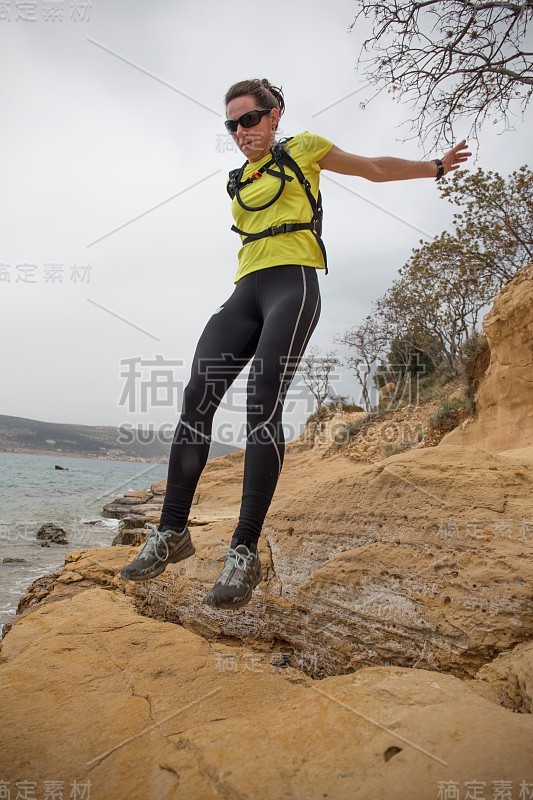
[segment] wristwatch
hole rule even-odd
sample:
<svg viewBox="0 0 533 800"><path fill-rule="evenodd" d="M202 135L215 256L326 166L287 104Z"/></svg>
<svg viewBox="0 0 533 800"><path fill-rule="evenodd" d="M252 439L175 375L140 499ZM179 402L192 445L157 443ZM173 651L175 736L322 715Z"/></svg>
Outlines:
<svg viewBox="0 0 533 800"><path fill-rule="evenodd" d="M435 159L433 160L437 165L437 169L438 167L436 181L440 180L443 177L444 173L444 166L441 160L439 159Z"/></svg>

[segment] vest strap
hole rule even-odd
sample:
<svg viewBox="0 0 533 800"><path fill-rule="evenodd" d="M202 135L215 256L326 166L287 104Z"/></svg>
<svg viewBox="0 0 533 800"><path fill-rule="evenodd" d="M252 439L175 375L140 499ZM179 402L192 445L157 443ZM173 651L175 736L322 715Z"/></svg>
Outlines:
<svg viewBox="0 0 533 800"><path fill-rule="evenodd" d="M275 144L271 150L272 159L255 172L247 180L240 182L248 161L240 168L229 172L229 182L227 188L230 198L236 196L238 203L245 209L251 211L263 210L273 204L280 196L286 183L294 179L284 171L284 166L289 167L295 174L298 180L304 189L312 209L312 218L310 222L302 223L284 223L270 227L260 232L252 233L240 230L234 224L231 229L243 237L242 242L243 246L254 241L268 237L298 231L309 230L314 235L323 256L326 274L328 274L327 257L325 246L321 237L323 212L321 194L319 190L317 200L311 190L311 185L298 164L282 146L294 137L289 137ZM264 172L280 179L280 186L275 196L267 203L256 208L245 205L240 196L240 190L261 177ZM275 163L279 166L279 171L274 171L269 168Z"/></svg>

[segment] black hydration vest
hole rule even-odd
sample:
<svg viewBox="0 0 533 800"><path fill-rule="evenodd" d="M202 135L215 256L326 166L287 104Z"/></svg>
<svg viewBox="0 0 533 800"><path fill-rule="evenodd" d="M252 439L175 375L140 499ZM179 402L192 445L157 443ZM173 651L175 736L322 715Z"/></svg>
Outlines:
<svg viewBox="0 0 533 800"><path fill-rule="evenodd" d="M241 243L245 245L259 239L280 234L304 230L310 230L314 235L323 255L326 275L328 271L326 250L321 237L323 212L321 194L319 190L317 200L312 194L311 185L298 164L282 146L294 137L288 137L275 143L271 150L272 158L265 165L253 172L249 178L241 182L243 173L248 161L240 168L230 171L227 189L229 195L232 199L236 197L240 206L247 211L259 211L270 207L281 195L285 187L285 183L292 181L293 177L285 173L285 167L289 167L295 174L306 193L312 210L312 218L310 222L302 223L285 223L271 227L256 233L248 233L239 229L234 225L230 229L245 237ZM245 204L240 195L240 190L261 177L264 172L280 179L280 186L274 197L262 206L252 207ZM274 164L278 165L279 171L269 169Z"/></svg>

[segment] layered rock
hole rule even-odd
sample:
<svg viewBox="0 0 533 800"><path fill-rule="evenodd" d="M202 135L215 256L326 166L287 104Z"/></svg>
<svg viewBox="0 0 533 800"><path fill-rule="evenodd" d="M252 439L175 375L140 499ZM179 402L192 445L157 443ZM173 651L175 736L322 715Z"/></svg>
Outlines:
<svg viewBox="0 0 533 800"><path fill-rule="evenodd" d="M533 263L517 273L504 287L495 299L492 310L483 318L483 329L489 342L491 355L488 369L475 397L476 416L468 419L459 427L443 438L442 443L450 444L473 445L492 452L533 445Z"/></svg>
<svg viewBox="0 0 533 800"><path fill-rule="evenodd" d="M373 466L343 468L335 475L304 475L310 457L291 457L259 544L265 578L252 603L236 616L211 610L199 603L206 587L216 577L223 545L227 544L236 520L201 516L201 503L197 508L195 521L203 523L192 529L198 556L180 565L170 565L164 575L151 584L132 585L117 578L118 570L136 551L123 548L110 551L108 568L97 571L106 551L96 550L71 555L63 573L66 581L86 579L135 593L144 612L189 624L204 635L222 635L282 642L293 661L317 675L333 674L367 664L424 665L468 675L500 651L527 639L531 631L528 600L531 583L529 549L533 532L532 474L524 460L457 447L442 447L400 454Z"/></svg>
<svg viewBox="0 0 533 800"><path fill-rule="evenodd" d="M511 782L518 798L519 784L531 781L531 716L512 713L495 702L490 689L422 669L372 668L315 682L296 669L275 667L268 650L251 651L236 642L212 643L183 627L139 616L130 597L94 587L41 605L15 625L2 644L0 671L4 691L0 745L3 757L2 778L15 794L17 781L33 781L36 797L41 797L46 780L60 781L66 796L72 785L89 786L90 797L123 800L254 798L293 798L359 800L377 797L393 800L437 797L446 785L466 786L475 782Z"/></svg>
<svg viewBox="0 0 533 800"><path fill-rule="evenodd" d="M533 606L533 449L527 435L515 451L510 428L503 452L486 452L491 406L485 400L479 388L477 428L483 448L442 443L437 447L417 449L365 464L323 442L334 435L334 422L309 446L287 448L283 472L258 545L264 575L249 604L238 611L218 611L200 602L219 570L238 517L243 471L243 452L209 461L195 493L190 521L196 556L168 567L157 579L141 584L121 580L119 569L137 553L136 543L159 522L165 483L115 500L109 513L120 512L119 546L68 553L64 568L35 582L19 604L19 614L0 646L0 680L5 688L0 748L5 760L0 779L10 782L14 793L17 781L91 782L93 798L278 798L389 799L467 796L468 786L484 784L486 795L507 783L514 797L533 795ZM508 319L521 319L518 304L507 298ZM494 382L504 358L503 344L492 364ZM510 283L522 298L526 275ZM507 372L517 382L519 373L510 360ZM527 350L515 347L519 363Z"/></svg>
<svg viewBox="0 0 533 800"><path fill-rule="evenodd" d="M505 706L519 712L533 714L533 641L529 641L501 654L492 662L481 668L476 677L480 680L486 681L498 693L500 702Z"/></svg>
<svg viewBox="0 0 533 800"><path fill-rule="evenodd" d="M318 678L372 665L422 666L469 677L499 653L533 636L533 615L530 604L533 575L531 544L533 537L533 474L527 461L468 448L442 446L396 455L375 465L353 466L347 461L336 475L304 473L304 465L310 456L290 456L281 488L274 501L258 545L264 576L250 603L237 614L214 610L200 601L217 574L236 519L208 519L191 530L197 551L194 558L170 567L155 581L135 585L118 578L119 568L136 554L133 547L72 553L62 579L69 583L84 580L116 588L134 596L142 613L177 622L211 639L225 637L274 645L286 652L289 662ZM299 475L298 490L289 488Z"/></svg>

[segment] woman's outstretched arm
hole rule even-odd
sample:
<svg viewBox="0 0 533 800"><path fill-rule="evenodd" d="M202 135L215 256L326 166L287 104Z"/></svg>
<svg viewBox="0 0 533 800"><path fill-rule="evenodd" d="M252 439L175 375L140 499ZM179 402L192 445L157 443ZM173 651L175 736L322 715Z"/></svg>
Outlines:
<svg viewBox="0 0 533 800"><path fill-rule="evenodd" d="M348 153L333 145L327 154L323 157L319 163L320 168L343 174L358 176L377 182L402 180L437 176L437 164L433 161L411 161L393 157L365 157L354 154ZM457 169L471 154L466 148L466 140L462 140L441 158L444 169L444 174Z"/></svg>

